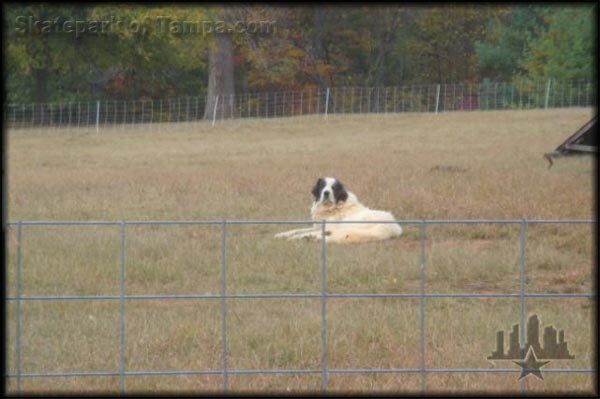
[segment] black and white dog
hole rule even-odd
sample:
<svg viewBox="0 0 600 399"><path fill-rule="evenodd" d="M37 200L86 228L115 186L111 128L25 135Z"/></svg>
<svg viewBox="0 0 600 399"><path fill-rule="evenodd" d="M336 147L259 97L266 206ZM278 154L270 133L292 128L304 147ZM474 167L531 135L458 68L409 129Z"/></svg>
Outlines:
<svg viewBox="0 0 600 399"><path fill-rule="evenodd" d="M390 212L370 209L360 203L354 193L348 191L340 181L331 177L319 178L312 190L314 201L311 208L311 220L340 221L395 221L394 217ZM403 230L398 223L361 223L357 224L347 223L326 224L325 242L344 243L353 243L383 240L400 236ZM322 227L319 223L310 228L297 229L277 234L276 238L298 239L302 238L309 239L322 239Z"/></svg>

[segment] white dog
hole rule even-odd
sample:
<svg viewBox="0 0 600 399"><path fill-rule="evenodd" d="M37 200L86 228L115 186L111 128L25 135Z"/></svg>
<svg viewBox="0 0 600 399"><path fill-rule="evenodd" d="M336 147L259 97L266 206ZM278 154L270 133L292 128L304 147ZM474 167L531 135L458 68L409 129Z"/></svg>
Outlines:
<svg viewBox="0 0 600 399"><path fill-rule="evenodd" d="M341 182L331 177L325 177L318 180L312 191L314 201L311 210L311 219L317 221L395 221L394 216L389 212L369 209L358 201L357 197L351 192L346 190ZM346 223L326 224L325 238L326 242L343 243L353 243L383 240L400 236L403 231L398 223L362 223L358 224ZM277 234L275 238L300 239L322 239L322 224L315 224L310 228L297 229Z"/></svg>

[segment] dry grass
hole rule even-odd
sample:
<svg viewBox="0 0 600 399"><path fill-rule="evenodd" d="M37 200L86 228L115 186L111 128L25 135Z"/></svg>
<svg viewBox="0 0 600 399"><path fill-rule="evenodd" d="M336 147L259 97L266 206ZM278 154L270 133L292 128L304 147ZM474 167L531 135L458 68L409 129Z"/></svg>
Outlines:
<svg viewBox="0 0 600 399"><path fill-rule="evenodd" d="M162 133L105 131L100 134L42 136L17 130L8 137L8 215L10 220L185 219L307 219L311 187L318 176L334 175L344 182L369 206L390 210L400 219L429 218L595 218L593 191L595 160L587 156L559 159L550 171L542 157L590 117L590 109L565 110L337 117L325 120L310 118L222 123L216 127L179 124ZM22 371L118 370L118 302L23 303ZM126 369L202 369L222 366L219 300L133 300L126 303ZM23 229L23 294L118 294L118 231L114 226L32 227ZM229 359L230 368L320 368L320 299L253 299L228 301ZM126 244L126 293L219 293L220 226L128 226ZM332 299L328 302L329 368L418 367L418 299ZM518 226L444 226L428 226L426 248L427 292L514 292L518 290ZM238 226L228 226L227 251L228 293L315 292L320 291L320 245L272 240L273 234L291 226ZM433 298L426 301L426 366L431 367L512 367L506 362L489 363L485 358L494 348L495 332L518 322L518 299L451 299ZM419 247L417 226L405 226L405 235L398 240L354 246L328 247L328 287L331 292L419 292ZM591 226L549 226L529 226L527 254L527 291L586 292L593 290L595 248ZM552 362L552 367L593 367L595 302L587 299L527 299L527 313L537 313L544 324L564 329L575 360ZM517 374L443 373L427 375L427 392L458 391L518 391ZM328 386L333 391L419 391L419 374L331 374ZM230 375L229 388L238 391L312 391L320 389L320 375ZM214 391L220 389L221 376L126 377L128 391ZM23 389L30 391L117 391L118 377L24 378ZM530 390L548 392L591 391L594 386L592 375L546 373L544 382L527 377ZM8 304L8 372L14 372L15 304ZM15 229L10 230L8 243L8 294L15 295ZM14 389L14 379L8 379L8 390Z"/></svg>

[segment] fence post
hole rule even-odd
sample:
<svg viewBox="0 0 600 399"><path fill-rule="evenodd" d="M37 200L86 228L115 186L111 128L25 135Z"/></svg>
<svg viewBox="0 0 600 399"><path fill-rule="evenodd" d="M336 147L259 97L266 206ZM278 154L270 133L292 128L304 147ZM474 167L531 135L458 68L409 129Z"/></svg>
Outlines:
<svg viewBox="0 0 600 399"><path fill-rule="evenodd" d="M81 108L79 100L78 102L78 109L77 126L77 133L81 132L80 131L80 126L81 112Z"/></svg>
<svg viewBox="0 0 600 399"><path fill-rule="evenodd" d="M57 129L58 131L61 127L62 123L62 112L63 106L62 108L62 103L58 103L59 111L58 125Z"/></svg>
<svg viewBox="0 0 600 399"><path fill-rule="evenodd" d="M256 119L258 120L260 117L260 96L257 92L256 97Z"/></svg>
<svg viewBox="0 0 600 399"><path fill-rule="evenodd" d="M95 123L96 127L96 133L100 132L99 131L99 119L100 105L100 101L97 101L96 114L96 119Z"/></svg>
<svg viewBox="0 0 600 399"><path fill-rule="evenodd" d="M216 117L218 104L219 100L219 95L217 95L215 101L215 105L213 111L212 126L215 126Z"/></svg>
<svg viewBox="0 0 600 399"><path fill-rule="evenodd" d="M154 101L152 98L151 103L151 110L150 125L151 128L154 123L154 118L153 120L154 114Z"/></svg>
<svg viewBox="0 0 600 399"><path fill-rule="evenodd" d="M388 93L389 89L390 88L386 87L384 89L384 115L388 114L387 113L388 101Z"/></svg>
<svg viewBox="0 0 600 399"><path fill-rule="evenodd" d="M326 93L325 110L325 116L324 114L325 119L327 119L328 113L328 107L330 91L329 87L327 87Z"/></svg>
<svg viewBox="0 0 600 399"><path fill-rule="evenodd" d="M590 82L587 82L586 85L586 106L591 105L590 99L590 95L591 89L590 90L591 85Z"/></svg>
<svg viewBox="0 0 600 399"><path fill-rule="evenodd" d="M326 264L327 260L326 255L326 225L325 220L322 220L321 225L321 357L322 379L322 390L323 392L327 391L328 383L328 357L327 322L327 273Z"/></svg>
<svg viewBox="0 0 600 399"><path fill-rule="evenodd" d="M436 97L435 114L438 114L439 104L440 88L440 84L438 84L437 87Z"/></svg>
<svg viewBox="0 0 600 399"><path fill-rule="evenodd" d="M425 222L423 219L420 224L420 234L419 232L420 248L419 283L420 287L419 304L419 346L420 358L419 362L420 374L420 386L421 394L425 394L426 385L425 376Z"/></svg>
<svg viewBox="0 0 600 399"><path fill-rule="evenodd" d="M120 268L119 284L120 288L119 303L119 385L120 393L124 395L125 389L125 319L124 315L125 311L125 235L125 223L123 220L120 224L119 234L120 239L119 270Z"/></svg>
<svg viewBox="0 0 600 399"><path fill-rule="evenodd" d="M189 96L186 96L186 121L189 121L190 117L190 100Z"/></svg>
<svg viewBox="0 0 600 399"><path fill-rule="evenodd" d="M546 93L545 100L545 109L549 108L548 107L549 101L549 97L551 85L551 79L549 79L547 83Z"/></svg>
<svg viewBox="0 0 600 399"><path fill-rule="evenodd" d="M145 105L146 101L147 100L143 99L141 101L140 99L141 107L141 116L140 123L143 124L144 124L145 120Z"/></svg>
<svg viewBox="0 0 600 399"><path fill-rule="evenodd" d="M520 291L519 302L520 306L519 337L520 355L521 359L525 358L526 354L524 350L525 346L525 325L526 321L525 304L525 286L526 282L525 269L526 249L527 231L527 221L523 219L520 224L519 245L519 281ZM519 382L521 393L526 393L527 389L526 380L522 378Z"/></svg>
<svg viewBox="0 0 600 399"><path fill-rule="evenodd" d="M53 104L51 103L48 104L49 108L49 129L53 127L54 127L53 109Z"/></svg>
<svg viewBox="0 0 600 399"><path fill-rule="evenodd" d="M123 113L122 124L121 124L123 132L124 130L125 132L126 117L127 111L127 107L126 100L124 100Z"/></svg>
<svg viewBox="0 0 600 399"><path fill-rule="evenodd" d="M90 103L88 100L87 104L86 119L86 128L89 128L90 118Z"/></svg>
<svg viewBox="0 0 600 399"><path fill-rule="evenodd" d="M21 221L18 222L17 241L16 288L16 328L15 335L16 333L15 341L17 385L17 393L21 393L21 286L22 252L22 223Z"/></svg>
<svg viewBox="0 0 600 399"><path fill-rule="evenodd" d="M136 125L136 104L135 106L136 101L134 100L132 100L132 116L131 121L132 127L135 127Z"/></svg>
<svg viewBox="0 0 600 399"><path fill-rule="evenodd" d="M222 379L222 388L224 392L227 391L228 385L228 358L227 335L227 323L226 292L226 228L227 224L226 220L223 220L221 226L221 279L220 277L221 305L222 331L222 366L223 370Z"/></svg>
<svg viewBox="0 0 600 399"><path fill-rule="evenodd" d="M68 104L68 132L71 132L72 126L71 127L72 117L72 104L70 101Z"/></svg>
<svg viewBox="0 0 600 399"><path fill-rule="evenodd" d="M11 126L13 128L17 127L16 126L16 105L13 105L12 108L12 118L13 122ZM10 105L7 105L7 108L10 108Z"/></svg>
<svg viewBox="0 0 600 399"><path fill-rule="evenodd" d="M12 127L15 128L16 126L16 110L17 108L15 104L13 107L13 123Z"/></svg>

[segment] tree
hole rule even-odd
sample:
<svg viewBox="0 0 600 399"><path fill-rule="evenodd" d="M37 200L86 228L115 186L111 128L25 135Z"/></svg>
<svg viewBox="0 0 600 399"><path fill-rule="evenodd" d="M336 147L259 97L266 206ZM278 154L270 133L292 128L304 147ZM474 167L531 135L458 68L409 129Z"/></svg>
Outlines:
<svg viewBox="0 0 600 399"><path fill-rule="evenodd" d="M425 82L459 82L478 80L477 59L474 47L474 41L483 39L484 29L484 23L490 15L498 10L488 6L480 7L459 6L452 6L436 7L418 10L415 16L416 31L410 42L409 47L415 59L414 66L420 70L418 80Z"/></svg>
<svg viewBox="0 0 600 399"><path fill-rule="evenodd" d="M243 17L243 10L231 7L225 7L214 13L218 17L213 21L214 25L214 38L211 44L209 54L208 79L208 86L207 99L204 116L205 120L212 118L215 107L219 107L219 112L223 115L232 116L236 113L234 99L235 90L234 79L234 68L233 25L236 21L236 17Z"/></svg>
<svg viewBox="0 0 600 399"><path fill-rule="evenodd" d="M64 34L53 33L53 27L72 17L83 18L87 14L88 8L84 6L50 6L43 4L6 6L7 36L6 54L8 59L7 80L10 101L32 101L44 103L53 99L58 93L67 94L67 98L76 96L77 92L85 90L86 76L87 70L81 60L86 59L90 49L86 46L87 38ZM60 82L56 76L61 76Z"/></svg>
<svg viewBox="0 0 600 399"><path fill-rule="evenodd" d="M490 78L494 80L511 80L514 76L524 72L523 61L532 38L536 36L542 22L541 16L537 7L516 5L509 10L499 12L492 16L486 25L485 39L475 41L475 49L478 59L480 73L485 78Z"/></svg>
<svg viewBox="0 0 600 399"><path fill-rule="evenodd" d="M546 24L542 29L538 37L532 38L529 45L523 61L523 67L529 77L533 79L553 79L565 81L580 79L592 80L596 79L596 71L594 67L594 51L597 45L597 38L594 34L594 23L598 6L584 5L576 5L574 6L548 6L543 11L543 18Z"/></svg>

